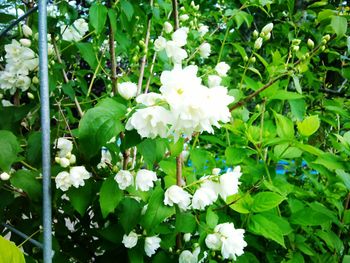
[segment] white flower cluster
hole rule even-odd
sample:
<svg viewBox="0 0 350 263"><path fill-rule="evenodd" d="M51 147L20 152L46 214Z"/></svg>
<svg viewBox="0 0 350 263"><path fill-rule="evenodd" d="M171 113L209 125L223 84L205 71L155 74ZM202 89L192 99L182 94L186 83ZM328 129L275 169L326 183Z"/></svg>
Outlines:
<svg viewBox="0 0 350 263"><path fill-rule="evenodd" d="M85 181L84 180L88 179L92 176L91 175L86 169L84 166L73 166L75 167L71 167L69 173L67 171L63 171L57 174L55 178L56 187L57 189L61 189L62 191L66 191L72 186L76 187L77 188L85 185Z"/></svg>
<svg viewBox="0 0 350 263"><path fill-rule="evenodd" d="M148 257L151 257L156 251L160 246L161 239L157 236L150 236L152 237L147 237L145 238L144 247L145 252ZM138 241L138 235L133 231L131 231L128 235L124 234L122 242L126 248L132 248L136 246Z"/></svg>
<svg viewBox="0 0 350 263"><path fill-rule="evenodd" d="M73 154L71 152L73 148L73 146L72 142L62 137L63 138L58 138L55 142L55 144L59 150L56 155L55 160L55 162L59 164L61 167L65 168L72 164L74 164L76 161L76 156Z"/></svg>
<svg viewBox="0 0 350 263"><path fill-rule="evenodd" d="M118 172L114 178L117 183L118 183L118 187L122 190L125 190L127 187L135 185L136 189L137 190L141 190L139 191L145 192L149 191L154 186L154 182L157 180L157 176L155 172L148 170L144 169L140 169L136 174L136 175L135 179L134 177L129 171L125 170L121 170Z"/></svg>
<svg viewBox="0 0 350 263"><path fill-rule="evenodd" d="M220 176L219 174L220 170L215 168L213 171L213 175L201 178L200 183L200 187L196 191L193 196L179 186L175 185L170 186L165 192L164 203L165 205L172 206L175 204L183 211L190 209L204 210L208 206L212 204L217 200L220 195L222 199L226 200L227 197L232 195L238 193L238 188L240 183L239 179L242 174L240 171L240 166L236 166L232 172L228 172ZM190 203L192 198L192 204Z"/></svg>
<svg viewBox="0 0 350 263"><path fill-rule="evenodd" d="M4 90L4 91L8 90L10 94L14 94L17 88L23 91L27 91L30 86L31 82L31 78L29 77L29 73L37 69L39 61L36 53L28 47L31 45L31 41L25 38L18 41L13 39L10 44L5 45L6 56L5 54L6 64L4 71L0 71L0 89ZM32 35L32 30L27 26L23 26L23 33L28 37Z"/></svg>
<svg viewBox="0 0 350 263"><path fill-rule="evenodd" d="M217 251L221 250L222 258L227 259L236 260L236 257L241 255L245 252L243 250L248 244L244 241L244 237L245 229L235 229L234 224L232 223L224 223L216 226L213 234L208 234L205 240L205 243L208 248L212 250Z"/></svg>
<svg viewBox="0 0 350 263"><path fill-rule="evenodd" d="M173 135L176 141L182 135L189 137L195 132L203 132L214 133L213 126L220 127L219 121L225 123L229 121L231 116L228 106L235 99L227 94L227 88L219 85L209 88L203 85L201 77L197 77L198 66L191 65L184 68L175 67L172 71L163 71L160 78L162 85L160 89L161 94L151 93L141 95L136 98L137 102L147 107L138 109L129 119L126 125L126 130L136 129L142 137L154 138L157 136L164 138ZM229 66L223 62L218 64L217 72L222 75L227 72L228 68L223 68L222 64Z"/></svg>
<svg viewBox="0 0 350 263"><path fill-rule="evenodd" d="M83 18L78 18L73 24L69 26L63 25L60 26L62 37L63 40L71 42L72 41L76 42L81 40L86 33L89 29L88 24Z"/></svg>

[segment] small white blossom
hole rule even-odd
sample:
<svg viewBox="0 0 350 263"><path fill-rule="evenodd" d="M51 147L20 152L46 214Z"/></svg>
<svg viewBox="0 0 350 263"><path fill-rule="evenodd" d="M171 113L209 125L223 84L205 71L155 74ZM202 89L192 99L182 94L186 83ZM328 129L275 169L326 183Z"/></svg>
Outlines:
<svg viewBox="0 0 350 263"><path fill-rule="evenodd" d="M180 187L176 185L172 185L167 189L165 193L164 204L167 205L172 206L175 204L177 204L181 210L185 210L189 209L189 206L191 202L191 195Z"/></svg>
<svg viewBox="0 0 350 263"><path fill-rule="evenodd" d="M192 234L190 233L185 233L183 236L183 238L185 242L189 242L192 236Z"/></svg>
<svg viewBox="0 0 350 263"><path fill-rule="evenodd" d="M226 76L228 71L230 68L230 66L224 62L221 62L216 65L215 69L219 76L222 77Z"/></svg>
<svg viewBox="0 0 350 263"><path fill-rule="evenodd" d="M217 196L214 190L210 188L206 187L202 187L198 189L193 196L192 201L192 207L193 209L204 210L206 206L208 206L212 204L216 201L217 197Z"/></svg>
<svg viewBox="0 0 350 263"><path fill-rule="evenodd" d="M57 189L61 189L63 191L67 191L72 185L72 183L69 172L63 171L59 173L58 173L56 177L55 178L56 187Z"/></svg>
<svg viewBox="0 0 350 263"><path fill-rule="evenodd" d="M163 26L164 31L167 33L171 33L173 31L173 27L170 23L166 21Z"/></svg>
<svg viewBox="0 0 350 263"><path fill-rule="evenodd" d="M138 241L138 236L135 232L131 231L128 235L124 234L122 242L126 248L131 248L135 247Z"/></svg>
<svg viewBox="0 0 350 263"><path fill-rule="evenodd" d="M198 31L200 34L202 38L209 30L209 27L206 25L200 24L199 27Z"/></svg>
<svg viewBox="0 0 350 263"><path fill-rule="evenodd" d="M149 191L154 185L154 181L158 180L157 179L157 176L155 172L149 170L143 169L142 169L138 171L136 175L135 186L136 184L136 190L145 191Z"/></svg>
<svg viewBox="0 0 350 263"><path fill-rule="evenodd" d="M0 174L0 179L4 181L11 179L10 178L10 174L9 174L5 172L4 172Z"/></svg>
<svg viewBox="0 0 350 263"><path fill-rule="evenodd" d="M216 75L209 75L208 78L208 84L209 88L216 87L216 86L220 86L222 80L221 77L220 77Z"/></svg>
<svg viewBox="0 0 350 263"><path fill-rule="evenodd" d="M179 263L197 263L198 261L198 256L200 252L200 247L197 247L193 252L193 254L191 251L187 250L182 251L179 257Z"/></svg>
<svg viewBox="0 0 350 263"><path fill-rule="evenodd" d="M209 43L203 43L199 48L199 52L200 56L204 58L208 58L210 55L211 51L211 47Z"/></svg>
<svg viewBox="0 0 350 263"><path fill-rule="evenodd" d="M91 175L86 169L84 166L76 166L70 168L70 176L72 183L73 186L77 188L80 186L84 186L85 184L84 180L89 179Z"/></svg>
<svg viewBox="0 0 350 263"><path fill-rule="evenodd" d="M32 36L32 32L33 34L32 30L28 25L24 24L22 27L22 31L24 36L27 37Z"/></svg>
<svg viewBox="0 0 350 263"><path fill-rule="evenodd" d="M172 39L176 44L178 47L182 47L182 46L186 45L187 41L188 28L184 27L182 27L178 29L172 34Z"/></svg>
<svg viewBox="0 0 350 263"><path fill-rule="evenodd" d="M184 14L179 17L180 21L187 21L189 19L189 15L185 14Z"/></svg>
<svg viewBox="0 0 350 263"><path fill-rule="evenodd" d="M182 49L175 41L167 41L166 44L165 50L168 57L168 58L172 59L173 63L176 64L181 64L184 59L188 57L186 50Z"/></svg>
<svg viewBox="0 0 350 263"><path fill-rule="evenodd" d="M69 140L65 138L61 137L56 140L55 143L57 145L57 149L59 149L58 156L61 157L66 157L67 155L67 154L71 153L71 152L73 148L73 143Z"/></svg>
<svg viewBox="0 0 350 263"><path fill-rule="evenodd" d="M153 255L160 246L161 239L160 238L156 236L151 236L153 237L147 237L145 238L145 242L144 249L147 256L150 257Z"/></svg>
<svg viewBox="0 0 350 263"><path fill-rule="evenodd" d="M135 97L137 92L137 86L135 83L129 82L124 82L122 83L118 83L117 89L118 87L118 92L124 99L129 100Z"/></svg>
<svg viewBox="0 0 350 263"><path fill-rule="evenodd" d="M220 250L222 245L221 239L221 235L217 233L213 233L215 234L208 234L205 240L205 243L208 248L212 250Z"/></svg>
<svg viewBox="0 0 350 263"><path fill-rule="evenodd" d="M161 36L159 36L154 42L154 47L155 51L159 52L165 49L167 42L165 38Z"/></svg>
<svg viewBox="0 0 350 263"><path fill-rule="evenodd" d="M221 170L220 168L213 168L212 170L212 174L215 175L219 175Z"/></svg>
<svg viewBox="0 0 350 263"><path fill-rule="evenodd" d="M118 185L121 190L125 190L128 187L134 184L134 179L132 175L129 171L125 170L120 170L116 175L114 178L114 179L118 184Z"/></svg>
<svg viewBox="0 0 350 263"><path fill-rule="evenodd" d="M238 188L240 184L239 179L242 174L240 171L240 166L237 166L232 172L228 172L220 176L220 182L221 190L220 194L223 199L226 200L227 197L234 194L238 193Z"/></svg>
<svg viewBox="0 0 350 263"><path fill-rule="evenodd" d="M59 158L59 162L57 163L59 163L61 167L65 168L69 166L70 164L70 160L65 157L61 157L63 158Z"/></svg>
<svg viewBox="0 0 350 263"><path fill-rule="evenodd" d="M19 42L25 47L30 47L31 45L31 40L24 38L22 39L20 39Z"/></svg>
<svg viewBox="0 0 350 263"><path fill-rule="evenodd" d="M158 102L156 101L160 101L164 100L163 96L160 94L152 92L149 93L143 94L142 94L136 97L136 102L139 103L140 103L146 106L153 106Z"/></svg>

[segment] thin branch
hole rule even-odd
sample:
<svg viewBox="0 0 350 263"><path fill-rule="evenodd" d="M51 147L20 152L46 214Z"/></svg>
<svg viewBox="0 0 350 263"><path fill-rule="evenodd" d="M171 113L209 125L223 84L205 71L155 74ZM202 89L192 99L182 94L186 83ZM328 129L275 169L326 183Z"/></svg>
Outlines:
<svg viewBox="0 0 350 263"><path fill-rule="evenodd" d="M111 63L111 70L112 90L114 95L118 94L117 93L117 83L118 79L117 78L116 65L115 46L114 42L115 43L114 39L115 37L115 33L113 30L112 25L112 21L109 20L109 47ZM110 1L107 2L110 4Z"/></svg>
<svg viewBox="0 0 350 263"><path fill-rule="evenodd" d="M177 158L176 156L176 182L178 186L182 186L183 182L182 175L182 154L181 152Z"/></svg>
<svg viewBox="0 0 350 263"><path fill-rule="evenodd" d="M177 0L172 0L172 4L173 12L172 11L174 22L174 31L176 31L179 27L179 19L178 8L178 4Z"/></svg>

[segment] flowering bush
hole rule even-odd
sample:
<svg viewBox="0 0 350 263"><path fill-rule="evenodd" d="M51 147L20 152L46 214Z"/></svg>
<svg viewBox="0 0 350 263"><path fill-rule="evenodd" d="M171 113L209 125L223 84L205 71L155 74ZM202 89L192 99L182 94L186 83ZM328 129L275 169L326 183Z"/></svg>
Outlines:
<svg viewBox="0 0 350 263"><path fill-rule="evenodd" d="M324 2L276 1L135 1L122 0L113 2L76 1L48 3L49 62L52 162L53 262L60 262L169 262L346 262L350 257L348 232L350 223L349 192L350 118L348 96L350 72L348 63L350 49L347 24L349 8ZM0 174L0 233L23 248L26 262L41 262L41 249L23 239L6 226L12 226L42 243L41 143L38 55L37 13L32 13L27 20L7 34L0 48ZM4 7L9 14L1 11L0 28L5 28L14 17L11 12L27 11L32 6L22 2ZM1 237L0 256L18 252L13 245Z"/></svg>

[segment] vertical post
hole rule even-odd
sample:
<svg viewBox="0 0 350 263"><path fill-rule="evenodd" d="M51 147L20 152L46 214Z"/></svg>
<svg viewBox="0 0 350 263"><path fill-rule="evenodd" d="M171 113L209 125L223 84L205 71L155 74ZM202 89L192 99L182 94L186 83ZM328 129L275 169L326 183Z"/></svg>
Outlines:
<svg viewBox="0 0 350 263"><path fill-rule="evenodd" d="M50 155L50 122L49 99L49 89L48 68L47 33L47 19L46 0L39 0L39 23L38 27L39 33L39 54L40 86L41 110L42 145L43 180L43 237L44 241L43 258L43 263L52 263L52 227L51 223L52 219L51 210L51 194Z"/></svg>

